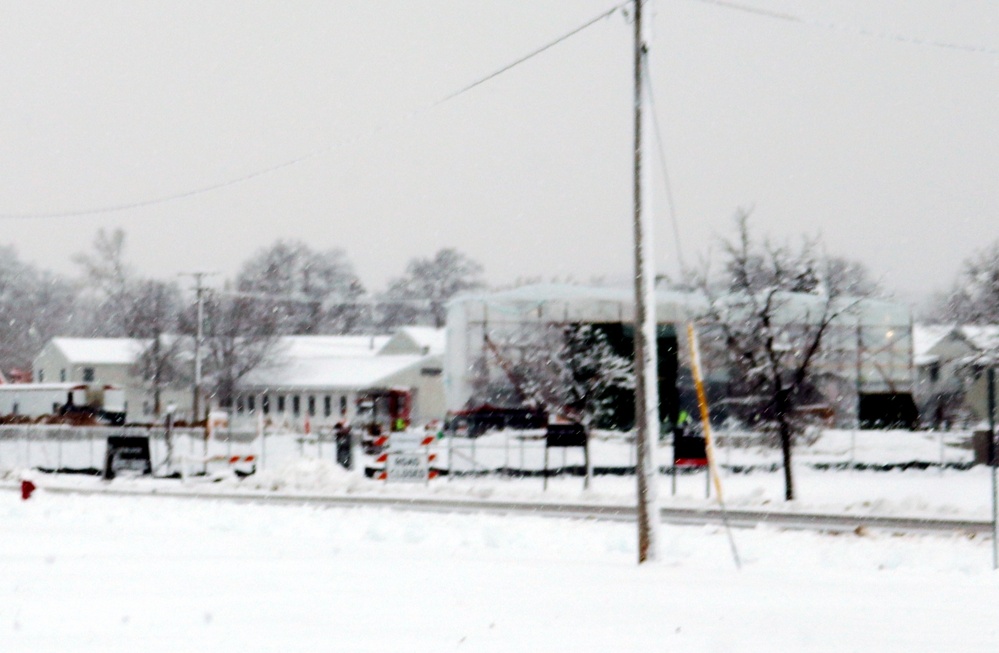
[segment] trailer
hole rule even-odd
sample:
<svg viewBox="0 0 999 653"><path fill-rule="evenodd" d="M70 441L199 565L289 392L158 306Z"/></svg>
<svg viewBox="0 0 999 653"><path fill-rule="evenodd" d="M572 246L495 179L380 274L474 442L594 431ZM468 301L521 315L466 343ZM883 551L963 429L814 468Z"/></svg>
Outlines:
<svg viewBox="0 0 999 653"><path fill-rule="evenodd" d="M14 383L12 384L0 384L0 416L21 417L31 419L62 416L90 417L99 422L114 424L123 424L125 420L125 391L113 385L77 383Z"/></svg>

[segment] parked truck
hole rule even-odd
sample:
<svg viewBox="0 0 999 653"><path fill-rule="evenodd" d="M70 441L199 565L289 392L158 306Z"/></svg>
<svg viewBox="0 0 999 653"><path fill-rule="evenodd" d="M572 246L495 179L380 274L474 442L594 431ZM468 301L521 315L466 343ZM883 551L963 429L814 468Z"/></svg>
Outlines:
<svg viewBox="0 0 999 653"><path fill-rule="evenodd" d="M15 383L0 385L0 416L35 420L47 417L58 417L86 419L108 424L124 424L126 412L124 390L113 385L78 383Z"/></svg>

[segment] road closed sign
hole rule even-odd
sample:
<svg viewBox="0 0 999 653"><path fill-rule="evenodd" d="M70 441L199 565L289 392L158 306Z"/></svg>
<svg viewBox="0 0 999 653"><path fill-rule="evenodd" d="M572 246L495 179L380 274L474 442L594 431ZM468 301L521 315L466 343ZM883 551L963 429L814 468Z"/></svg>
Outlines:
<svg viewBox="0 0 999 653"><path fill-rule="evenodd" d="M405 451L393 452L389 451L386 463L387 482L417 482L426 483L429 477L429 470L428 457L426 451Z"/></svg>

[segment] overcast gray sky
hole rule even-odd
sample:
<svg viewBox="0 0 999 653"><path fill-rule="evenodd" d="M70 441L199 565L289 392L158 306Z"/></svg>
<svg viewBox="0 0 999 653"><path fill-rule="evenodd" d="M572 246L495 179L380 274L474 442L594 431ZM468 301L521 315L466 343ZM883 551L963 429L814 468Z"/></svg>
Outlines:
<svg viewBox="0 0 999 653"><path fill-rule="evenodd" d="M71 1L2 2L0 28L0 214L46 214L141 203L225 182L328 148L296 164L209 192L126 210L74 216L1 219L0 242L13 243L23 258L59 272L73 272L71 254L87 249L99 227L125 229L130 258L144 274L164 278L189 270L233 271L255 251L279 238L304 240L315 248L343 247L367 286L378 290L414 256L428 256L441 246L456 246L482 262L492 283L508 283L520 277L622 278L630 272L631 31L623 15L616 14L486 84L428 111L426 106L576 27L614 5L616 0L383 0L372 2ZM738 206L754 206L757 229L780 237L820 233L830 253L862 259L886 284L907 294L947 287L967 255L999 237L999 129L999 4L988 0L738 0L737 6L795 16L797 22L705 0L654 0L653 81L685 259L695 262L729 229ZM657 267L675 273L676 249L657 170Z"/></svg>

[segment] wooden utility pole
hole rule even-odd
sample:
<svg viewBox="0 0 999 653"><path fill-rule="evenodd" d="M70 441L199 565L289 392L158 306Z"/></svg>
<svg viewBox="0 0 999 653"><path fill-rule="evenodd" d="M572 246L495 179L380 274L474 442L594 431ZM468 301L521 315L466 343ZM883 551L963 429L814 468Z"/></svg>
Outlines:
<svg viewBox="0 0 999 653"><path fill-rule="evenodd" d="M634 168L635 314L634 363L636 382L636 460L638 539L638 564L658 558L658 538L659 522L657 465L655 453L659 432L659 407L657 362L655 276L652 249L652 236L650 168L643 159L643 151L651 151L646 145L651 135L648 107L647 86L643 83L647 68L647 27L643 23L643 0L634 0Z"/></svg>
<svg viewBox="0 0 999 653"><path fill-rule="evenodd" d="M196 303L196 330L194 346L194 374L192 408L192 422L197 423L201 416L201 398L202 368L201 345L203 339L204 305L204 289L203 281L205 277L217 273L200 271L189 273L182 273L195 279Z"/></svg>
<svg viewBox="0 0 999 653"><path fill-rule="evenodd" d="M999 570L999 509L997 507L997 470L998 464L996 446L996 408L995 373L995 360L989 362L990 366L987 372L987 381L988 385L987 392L989 436L987 451L988 463L991 467L992 511L992 519L993 535L992 539L993 561L993 570Z"/></svg>

